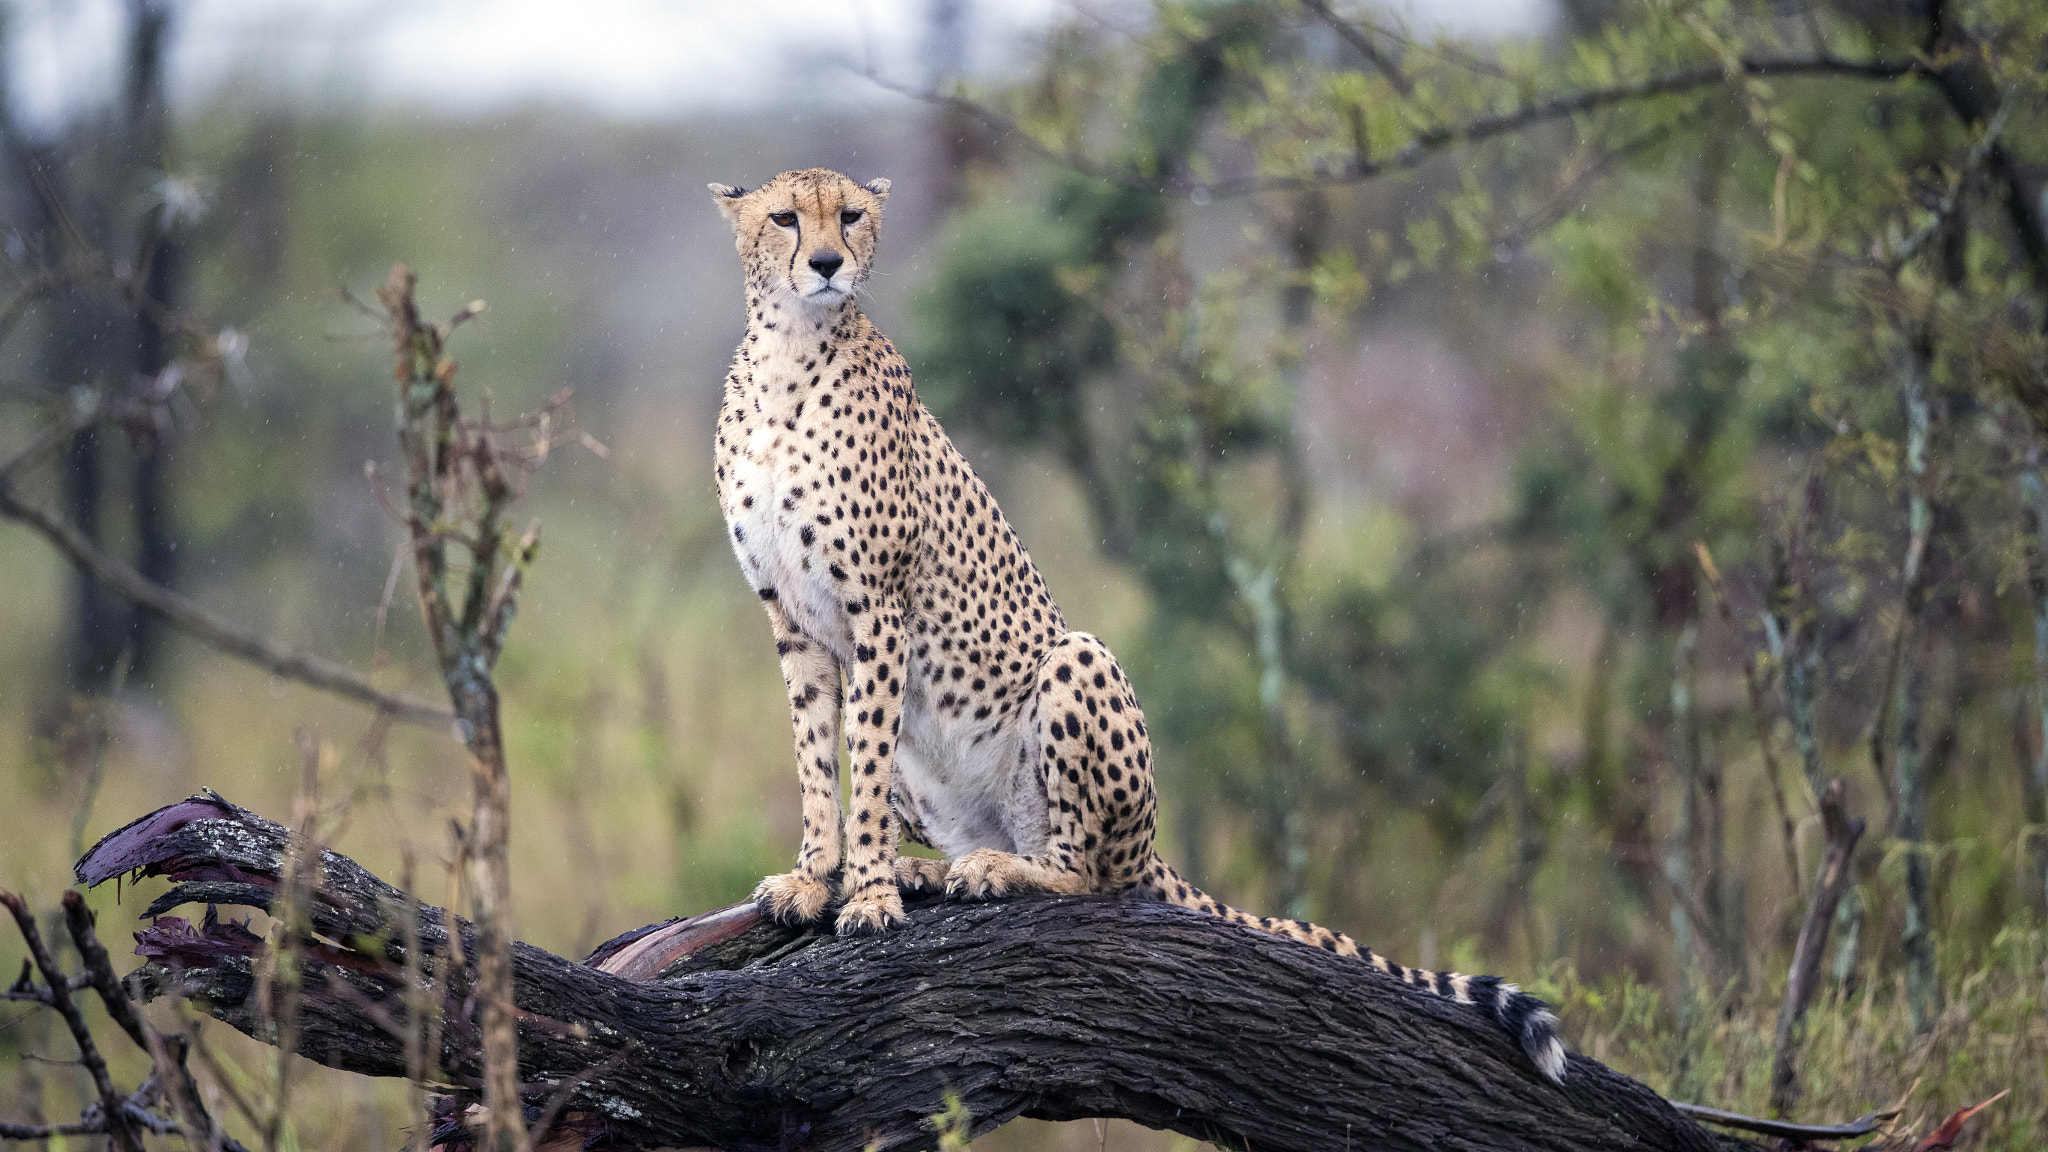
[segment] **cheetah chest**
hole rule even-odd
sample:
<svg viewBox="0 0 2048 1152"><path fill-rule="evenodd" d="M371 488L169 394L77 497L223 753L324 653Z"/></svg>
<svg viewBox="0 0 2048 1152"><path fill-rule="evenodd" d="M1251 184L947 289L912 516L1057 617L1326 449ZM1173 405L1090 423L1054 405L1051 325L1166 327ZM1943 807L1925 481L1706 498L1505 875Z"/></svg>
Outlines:
<svg viewBox="0 0 2048 1152"><path fill-rule="evenodd" d="M787 421L763 419L745 429L726 467L723 501L735 553L752 587L764 597L773 594L796 629L826 644L842 661L851 655L850 630L843 601L846 579L843 568L831 558L829 545L836 514L815 437L806 438L801 424L792 429Z"/></svg>

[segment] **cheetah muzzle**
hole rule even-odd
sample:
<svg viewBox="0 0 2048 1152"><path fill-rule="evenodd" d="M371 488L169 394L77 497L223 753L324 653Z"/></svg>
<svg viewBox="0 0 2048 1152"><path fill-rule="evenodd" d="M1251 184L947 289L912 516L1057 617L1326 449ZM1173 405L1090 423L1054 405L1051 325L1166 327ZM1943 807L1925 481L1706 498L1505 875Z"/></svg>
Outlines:
<svg viewBox="0 0 2048 1152"><path fill-rule="evenodd" d="M817 923L836 907L840 934L883 933L904 922L902 889L989 900L1023 892L1128 894L1163 900L1366 961L1404 984L1486 1011L1515 1037L1546 1076L1561 1080L1566 1059L1547 1008L1498 978L1427 972L1392 963L1335 931L1301 921L1260 917L1223 905L1187 882L1156 855L1153 752L1134 688L1101 639L1069 629L1023 545L973 470L917 396L905 360L858 308L855 296L871 270L890 185L814 168L783 173L756 189L709 186L734 233L746 280L747 329L725 381L715 449L718 496L740 565L768 614L787 690L802 794L803 838L794 870L762 880L754 899L766 914L783 923ZM837 750L842 738L849 755L850 811L840 814ZM898 856L898 835L943 851L946 862Z"/></svg>

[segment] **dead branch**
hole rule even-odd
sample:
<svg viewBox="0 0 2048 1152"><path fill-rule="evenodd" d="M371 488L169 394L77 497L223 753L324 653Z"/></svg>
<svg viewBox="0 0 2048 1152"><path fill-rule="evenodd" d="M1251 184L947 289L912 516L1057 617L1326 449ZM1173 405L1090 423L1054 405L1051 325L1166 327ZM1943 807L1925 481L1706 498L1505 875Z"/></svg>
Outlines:
<svg viewBox="0 0 2048 1152"><path fill-rule="evenodd" d="M484 306L477 300L441 326L423 322L415 297L417 277L405 264L395 264L377 294L394 348L399 440L407 474L405 516L421 608L472 765L473 799L468 845L477 921L477 974L490 1146L494 1152L513 1152L526 1141L519 1108L518 1043L513 1015L509 853L510 787L493 672L513 616L523 575L539 547L537 520L516 545L508 545L505 517L528 468L545 457L551 418L568 401L567 389L556 394L535 426L536 450L530 454L502 444L484 398L482 420L463 421L454 385L457 365L444 348L453 329ZM468 579L459 605L450 591L449 524L469 552Z"/></svg>
<svg viewBox="0 0 2048 1152"><path fill-rule="evenodd" d="M0 903L8 908L35 965L44 978L50 1006L63 1018L78 1048L82 1065L87 1069L98 1095L102 1128L118 1152L144 1152L137 1125L129 1113L126 1097L113 1085L112 1078L83 1015L70 993L70 983L45 945L25 902L15 893L0 891Z"/></svg>
<svg viewBox="0 0 2048 1152"><path fill-rule="evenodd" d="M383 692L351 668L318 656L285 650L210 613L180 593L149 580L127 562L104 551L72 525L27 501L5 483L0 481L0 516L20 523L38 532L78 567L130 598L139 606L204 643L279 676L368 705L379 712L410 723L445 729L454 717L447 711L412 697Z"/></svg>
<svg viewBox="0 0 2048 1152"><path fill-rule="evenodd" d="M521 1100L532 1118L566 1089L559 1128L595 1149L709 1145L727 1149L926 1147L949 1094L964 1102L979 1133L1020 1115L1056 1119L1112 1115L1236 1147L1422 1149L1734 1149L1754 1146L1701 1129L1645 1087L1577 1055L1562 1088L1542 1081L1494 1026L1466 1008L1408 990L1351 961L1164 904L1098 897L1041 897L978 905L926 901L911 908L909 927L879 940L852 940L765 924L749 905L626 934L578 964L522 944L513 951ZM441 1114L452 1138L483 1080L472 999L450 993L470 983L474 928L439 909L416 904L345 856L323 851L303 914L308 926L298 1052L320 1063L377 1077L407 1075L408 970L418 973L450 1015L429 1061L458 1092ZM277 898L291 833L208 793L150 814L103 839L78 865L87 883L133 874L167 876L176 886L147 910L153 916L190 902L267 907ZM200 926L167 916L138 936L146 963L135 980L155 994L189 995L209 1013L259 1038L275 1036L253 994L261 939L217 917Z"/></svg>
<svg viewBox="0 0 2048 1152"><path fill-rule="evenodd" d="M1798 1124L1749 1116L1704 1106L1674 1102L1673 1106L1682 1112L1713 1123L1766 1135L1801 1141L1850 1139L1867 1135L1877 1131L1900 1114L1901 1109L1896 1108L1872 1111L1854 1121L1831 1125Z"/></svg>
<svg viewBox="0 0 2048 1152"><path fill-rule="evenodd" d="M188 1048L184 1037L166 1037L155 1031L137 1011L94 931L93 916L78 892L65 892L62 903L66 927L85 970L73 977L63 977L21 898L0 890L0 902L9 908L31 956L15 985L6 990L6 999L38 1003L61 1015L80 1049L80 1063L92 1076L98 1095L77 1122L59 1125L0 1123L0 1140L40 1141L64 1135L106 1134L117 1149L141 1150L140 1133L186 1135L194 1148L214 1152L248 1152L225 1134L208 1112L186 1064ZM98 993L109 1015L133 1043L150 1054L154 1071L136 1090L125 1095L115 1088L103 1056L71 993L89 988ZM167 1096L179 1119L173 1120L150 1110ZM38 987L32 978L39 970L47 983Z"/></svg>
<svg viewBox="0 0 2048 1152"><path fill-rule="evenodd" d="M1855 847L1865 828L1865 820L1847 816L1842 783L1838 778L1829 782L1818 802L1826 837L1826 851L1812 887L1812 898L1799 932L1775 1037L1770 1110L1776 1115L1783 1116L1797 1103L1796 1052L1800 1023L1818 986L1820 965L1837 907L1853 876L1852 864Z"/></svg>
<svg viewBox="0 0 2048 1152"><path fill-rule="evenodd" d="M1746 651L1742 664L1743 679L1765 775L1779 820L1781 842L1795 899L1803 895L1803 879L1799 870L1795 827L1782 781L1783 771L1773 746L1769 714L1765 706L1767 680L1759 653ZM1707 580L1718 614L1724 625L1737 636L1744 636L1743 630L1737 625L1721 574L1704 543L1696 540L1693 545L1695 556Z"/></svg>

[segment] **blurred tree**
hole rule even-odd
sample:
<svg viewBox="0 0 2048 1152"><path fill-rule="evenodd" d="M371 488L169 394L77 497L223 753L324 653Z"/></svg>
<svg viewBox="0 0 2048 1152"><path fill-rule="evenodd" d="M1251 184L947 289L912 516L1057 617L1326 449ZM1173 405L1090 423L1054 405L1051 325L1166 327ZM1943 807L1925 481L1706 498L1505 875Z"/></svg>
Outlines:
<svg viewBox="0 0 2048 1152"><path fill-rule="evenodd" d="M1863 868L1872 913L1904 932L1879 947L1851 916L1840 939L1931 980L1938 894L1939 813L2015 775L1932 756L2009 713L1988 704L2048 675L2048 657L1997 621L2036 617L2016 573L2040 571L2035 532L2019 532L2021 477L2037 491L2048 258L2041 222L2048 14L2014 0L1893 8L1841 3L1786 16L1745 3L1568 5L1568 40L1484 45L1420 41L1371 14L1296 2L1166 3L1135 42L1081 22L1051 33L1033 78L968 109L1015 144L982 203L968 203L922 301L919 385L944 418L1063 461L1085 492L1103 552L1140 576L1154 612L1139 682L1169 746L1196 771L1172 781L1183 838L1203 839L1214 796L1245 803L1239 837L1278 912L1355 900L1350 871L1311 847L1356 853L1389 804L1422 816L1440 849L1478 853L1498 813L1516 811L1507 879L1520 889L1551 875L1582 897L1549 914L1584 966L1618 943L1639 963L1663 951L1636 913L1662 907L1682 931L1675 973L1699 964L1714 983L1748 976L1751 891L1791 891L1736 813L1761 786L1737 733L1779 741L1777 714L1730 723L1744 664L1779 682L1788 732L1813 791L1871 749L1876 762L1852 775L1895 818ZM1471 299L1471 343L1500 377L1546 398L1516 435L1503 519L1491 527L1432 534L1390 500L1391 561L1360 567L1355 545L1315 539L1301 527L1332 499L1312 482L1299 399L1309 371L1342 372L1357 332L1402 301ZM1903 642L1935 603L1962 605L1984 627L1943 632L1970 669L2035 667L2020 677L1938 675L1940 644ZM2038 834L2045 783L2021 741L2026 811L1968 817L2016 843ZM1258 213L1228 257L1188 255L1208 219L1248 196ZM1732 634L1703 612L1698 553L1726 568ZM1605 852L1550 854L1568 826L1591 830ZM1920 562L1932 523L1953 524L1938 573ZM1905 405L1894 385L1909 347L1921 358ZM1486 322L1512 306L1542 317L1532 329ZM1988 906L1959 928L1985 941L1998 922ZM1560 645L1557 629L1573 621L1598 642Z"/></svg>
<svg viewBox="0 0 2048 1152"><path fill-rule="evenodd" d="M21 247L16 259L34 266L30 279L48 283L35 380L29 387L38 399L75 404L79 395L102 394L159 405L181 382L170 331L183 269L175 234L201 207L197 187L172 175L164 70L173 21L169 0L127 0L124 72L115 110L77 115L45 139L31 139L10 114L0 131L7 144L11 233ZM64 507L71 521L97 544L127 536L137 569L157 584L173 584L174 560L168 421L129 422L124 444L100 429L86 429L65 444L60 472ZM101 692L117 674L150 677L158 672L161 624L105 589L89 574L74 572L63 659L65 685L73 692Z"/></svg>

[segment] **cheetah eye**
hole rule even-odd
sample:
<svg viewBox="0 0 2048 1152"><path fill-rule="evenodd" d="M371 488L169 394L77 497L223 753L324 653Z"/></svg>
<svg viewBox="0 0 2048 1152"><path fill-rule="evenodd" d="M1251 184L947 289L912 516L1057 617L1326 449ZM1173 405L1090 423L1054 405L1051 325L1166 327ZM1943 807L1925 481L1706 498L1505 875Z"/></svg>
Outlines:
<svg viewBox="0 0 2048 1152"><path fill-rule="evenodd" d="M777 225L783 227L792 227L796 222L797 216L792 210L770 213L770 220Z"/></svg>
<svg viewBox="0 0 2048 1152"><path fill-rule="evenodd" d="M863 210L853 209L843 210L840 216L841 221L843 225L851 225L858 222L864 215Z"/></svg>

